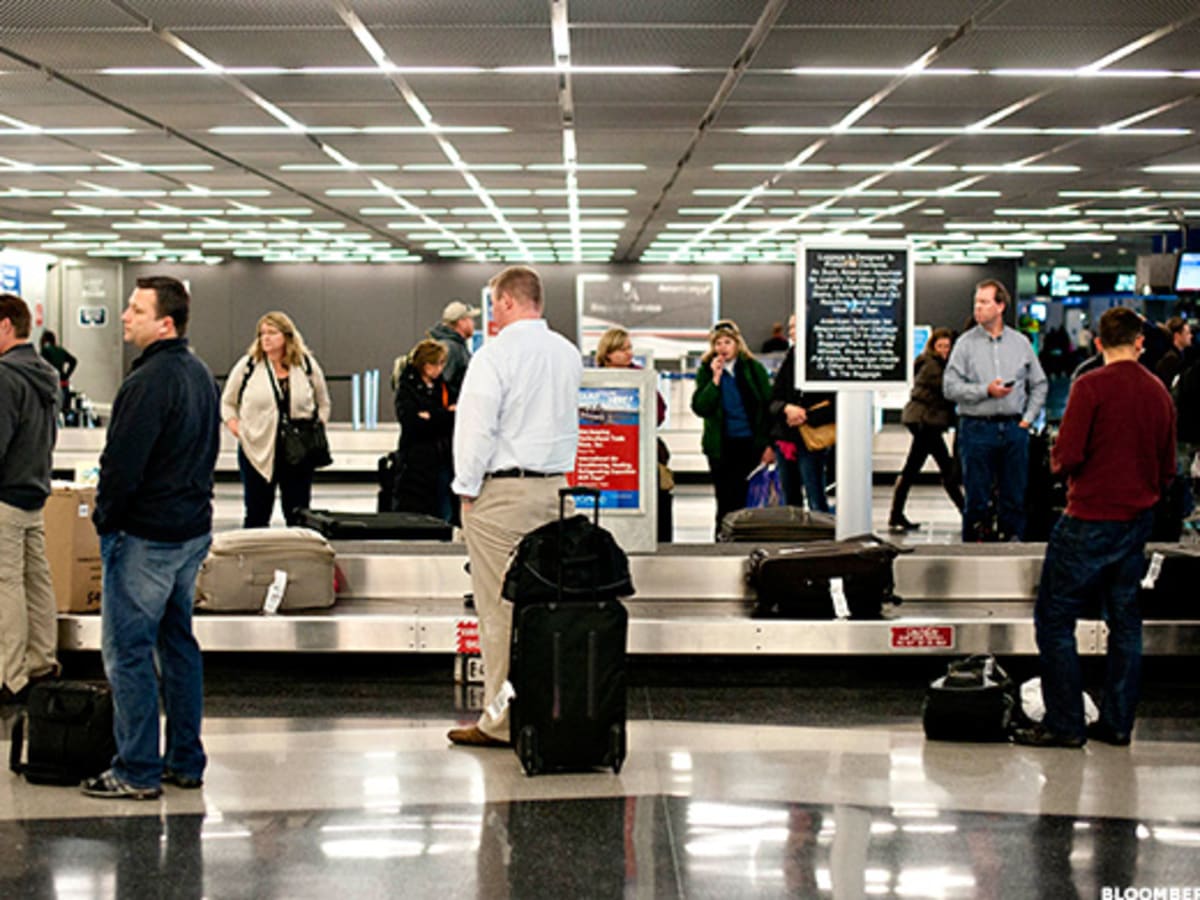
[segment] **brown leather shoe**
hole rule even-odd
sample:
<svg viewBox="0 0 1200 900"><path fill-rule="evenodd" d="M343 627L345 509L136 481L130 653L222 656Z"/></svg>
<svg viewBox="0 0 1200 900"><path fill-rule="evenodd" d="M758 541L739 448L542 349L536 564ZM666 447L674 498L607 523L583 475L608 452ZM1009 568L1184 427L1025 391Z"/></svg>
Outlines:
<svg viewBox="0 0 1200 900"><path fill-rule="evenodd" d="M491 736L482 731L476 724L468 727L452 729L448 732L447 737L452 744L463 746L482 747L511 747L511 743Z"/></svg>

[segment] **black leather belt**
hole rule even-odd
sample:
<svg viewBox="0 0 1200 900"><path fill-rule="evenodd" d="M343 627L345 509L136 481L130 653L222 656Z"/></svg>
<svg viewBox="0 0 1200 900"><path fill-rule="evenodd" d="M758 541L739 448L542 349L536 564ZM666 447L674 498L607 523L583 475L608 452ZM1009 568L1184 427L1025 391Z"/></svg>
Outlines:
<svg viewBox="0 0 1200 900"><path fill-rule="evenodd" d="M527 470L518 467L514 467L489 473L485 476L492 479L507 478L550 478L559 477L565 473L550 473Z"/></svg>
<svg viewBox="0 0 1200 900"><path fill-rule="evenodd" d="M1018 422L1022 420L1022 415L1010 414L1012 415L1001 415L979 416L964 415L963 418L968 418L988 422Z"/></svg>

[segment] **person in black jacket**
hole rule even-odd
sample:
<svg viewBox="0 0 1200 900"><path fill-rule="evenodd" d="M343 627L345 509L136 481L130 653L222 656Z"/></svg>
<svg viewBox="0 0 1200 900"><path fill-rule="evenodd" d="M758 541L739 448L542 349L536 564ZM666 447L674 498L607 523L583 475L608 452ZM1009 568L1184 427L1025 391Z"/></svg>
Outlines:
<svg viewBox="0 0 1200 900"><path fill-rule="evenodd" d="M116 395L100 465L100 475L93 520L100 537L102 568L102 660L114 697L114 735L118 751L111 768L82 784L85 795L148 801L161 795L163 781L184 788L199 788L207 761L200 738L203 703L203 677L200 650L192 631L192 610L197 572L211 545L213 476L219 445L220 395L211 371L191 350L185 336L191 298L182 283L170 277L139 278L122 317L125 339L142 351ZM167 717L165 758L159 751L159 697Z"/></svg>
<svg viewBox="0 0 1200 900"><path fill-rule="evenodd" d="M916 364L916 373L910 399L902 412L901 421L912 434L912 442L901 473L895 484L888 529L896 534L914 530L920 527L907 519L904 510L908 494L928 457L932 455L937 463L945 490L961 514L964 504L963 493L944 439L944 433L954 422L954 405L945 398L942 389L943 376L953 343L951 329L939 328L934 330Z"/></svg>
<svg viewBox="0 0 1200 900"><path fill-rule="evenodd" d="M3 569L0 575L0 702L20 702L28 694L28 684L57 675L57 608L45 547L44 507L51 490L52 452L56 437L57 376L30 344L31 316L27 303L15 294L4 293L0 295L0 558Z"/></svg>
<svg viewBox="0 0 1200 900"><path fill-rule="evenodd" d="M62 395L61 411L65 414L70 406L70 390L69 381L78 364L78 360L64 347L59 344L53 331L45 329L40 339L40 354L56 371Z"/></svg>
<svg viewBox="0 0 1200 900"><path fill-rule="evenodd" d="M448 357L447 347L439 341L426 339L418 343L408 355L408 361L399 378L395 398L396 417L401 427L394 489L396 510L429 514L451 522L455 519L450 486L453 476L452 441L456 398L442 376Z"/></svg>
<svg viewBox="0 0 1200 900"><path fill-rule="evenodd" d="M794 387L795 365L795 345L788 350L774 380L769 407L773 422L773 434L776 460L781 484L787 505L801 507L807 495L809 510L828 513L832 511L826 496L825 472L831 447L811 450L805 445L799 426L806 424L815 428L834 423L836 411L836 394L829 392L806 392ZM789 319L789 336L795 340L795 316Z"/></svg>

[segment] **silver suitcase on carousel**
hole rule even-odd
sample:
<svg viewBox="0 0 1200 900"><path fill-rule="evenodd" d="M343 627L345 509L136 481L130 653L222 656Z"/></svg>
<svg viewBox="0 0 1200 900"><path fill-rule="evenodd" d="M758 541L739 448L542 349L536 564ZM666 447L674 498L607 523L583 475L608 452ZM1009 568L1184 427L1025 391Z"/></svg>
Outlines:
<svg viewBox="0 0 1200 900"><path fill-rule="evenodd" d="M303 528L259 528L238 530L216 534L208 556L201 566L197 581L196 610L210 612L256 612L271 611L266 607L268 594L276 581L284 584L277 611L283 612L331 607L335 601L334 550L328 541L317 532Z"/></svg>

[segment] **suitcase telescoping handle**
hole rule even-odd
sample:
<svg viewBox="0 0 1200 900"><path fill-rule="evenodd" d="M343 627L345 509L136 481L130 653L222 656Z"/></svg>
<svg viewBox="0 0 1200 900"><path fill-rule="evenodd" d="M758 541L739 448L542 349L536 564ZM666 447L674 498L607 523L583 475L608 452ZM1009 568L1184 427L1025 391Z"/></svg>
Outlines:
<svg viewBox="0 0 1200 900"><path fill-rule="evenodd" d="M559 517L560 523L565 517L565 505L567 497L590 497L593 501L593 523L599 525L600 489L580 485L573 487L567 487L559 490Z"/></svg>
<svg viewBox="0 0 1200 900"><path fill-rule="evenodd" d="M560 553L564 545L563 524L565 517L565 505L567 497L576 497L580 496L593 498L593 524L599 527L600 489L579 485L574 487L567 487L559 490L559 505L558 536ZM564 594L564 579L565 559L559 558L557 572L557 600L562 601ZM597 586L593 584L593 595L594 599L598 597ZM590 557L577 560L577 562L584 562L591 561Z"/></svg>

